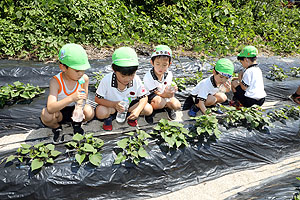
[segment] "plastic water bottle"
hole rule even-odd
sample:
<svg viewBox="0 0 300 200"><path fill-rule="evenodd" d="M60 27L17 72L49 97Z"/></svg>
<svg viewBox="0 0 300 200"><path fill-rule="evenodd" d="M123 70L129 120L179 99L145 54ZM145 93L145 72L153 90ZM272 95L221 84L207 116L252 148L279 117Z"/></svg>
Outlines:
<svg viewBox="0 0 300 200"><path fill-rule="evenodd" d="M219 87L219 92L226 93L227 89L224 85L225 84L221 84Z"/></svg>
<svg viewBox="0 0 300 200"><path fill-rule="evenodd" d="M75 108L73 112L72 119L75 122L82 122L84 118L83 109L85 105L86 101L85 99L81 99L77 101L75 105ZM79 85L80 84L83 84L85 81L83 77L78 80ZM85 93L85 91L81 91L81 93Z"/></svg>
<svg viewBox="0 0 300 200"><path fill-rule="evenodd" d="M175 92L175 89L176 83L174 82L173 81L169 87L169 89L171 92Z"/></svg>
<svg viewBox="0 0 300 200"><path fill-rule="evenodd" d="M129 103L128 99L124 99L119 103L124 107L125 111L123 112L118 112L116 117L116 121L119 123L124 123L126 119L127 114L129 105Z"/></svg>

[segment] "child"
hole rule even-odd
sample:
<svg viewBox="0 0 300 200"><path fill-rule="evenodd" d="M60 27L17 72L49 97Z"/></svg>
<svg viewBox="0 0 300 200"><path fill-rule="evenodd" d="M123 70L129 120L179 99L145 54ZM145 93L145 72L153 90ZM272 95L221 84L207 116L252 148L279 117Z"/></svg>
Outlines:
<svg viewBox="0 0 300 200"><path fill-rule="evenodd" d="M90 68L87 55L84 49L80 45L74 44L66 44L60 49L58 57L60 62L59 67L62 72L53 77L50 81L49 90L49 94L47 102L47 107L42 110L41 116L41 120L43 124L51 128L54 134L53 141L58 142L59 135L62 130L61 124L67 122L72 122L74 133L79 133L83 134L83 130L81 127L81 122L74 122L71 118L73 112L75 108L75 103L79 100L87 99L88 95L88 88L89 80L88 76L84 73L86 69ZM94 116L94 111L91 106L86 104L83 109L84 121L90 121ZM83 84L79 83L79 81L84 82Z"/></svg>
<svg viewBox="0 0 300 200"><path fill-rule="evenodd" d="M128 111L131 114L127 117L129 126L137 126L137 119L140 114L145 115L150 115L153 110L150 104L147 103L148 99L146 93L146 91L142 82L136 74L139 65L138 60L137 54L132 48L128 47L122 47L114 51L112 58L112 67L113 71L105 76L101 81L97 89L96 94L95 101L99 104L96 109L96 117L99 119L104 119L103 129L110 131L112 130L112 114L119 112L124 112L125 108L119 103L124 99L128 99L130 103Z"/></svg>
<svg viewBox="0 0 300 200"><path fill-rule="evenodd" d="M169 119L173 121L176 117L176 114L174 110L179 110L181 107L179 100L174 97L175 92L177 88L176 84L173 89L173 91L171 87L173 75L169 68L172 62L172 51L168 46L164 45L159 45L155 47L155 48L150 61L153 68L148 71L145 75L143 79L146 88L150 93L148 97L148 102L150 103L154 110L165 108ZM148 123L153 123L153 117L152 115L149 117L144 117Z"/></svg>
<svg viewBox="0 0 300 200"><path fill-rule="evenodd" d="M203 113L205 113L207 108L205 107L215 105L218 103L222 103L226 101L227 97L225 93L219 92L219 88L222 84L227 88L226 92L230 91L230 85L229 81L234 71L234 65L229 59L223 58L218 60L213 70L213 75L199 82L194 89L193 89L189 98L192 98L194 103L188 112L188 115L194 118L199 110Z"/></svg>
<svg viewBox="0 0 300 200"><path fill-rule="evenodd" d="M235 105L241 104L246 107L250 107L255 104L260 106L265 102L266 93L264 89L264 85L262 71L257 65L256 58L258 51L254 46L246 46L238 55L237 59L240 61L245 70L240 72L237 80L232 80L232 89L234 96L235 101L231 101L229 105L237 106Z"/></svg>
<svg viewBox="0 0 300 200"><path fill-rule="evenodd" d="M292 100L292 101L300 105L300 86L299 86L295 93L288 97Z"/></svg>

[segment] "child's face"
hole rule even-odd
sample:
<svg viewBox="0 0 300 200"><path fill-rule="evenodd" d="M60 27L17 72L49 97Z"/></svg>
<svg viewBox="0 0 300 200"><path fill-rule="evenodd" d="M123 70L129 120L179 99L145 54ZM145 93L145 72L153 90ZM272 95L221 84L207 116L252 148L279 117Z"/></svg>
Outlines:
<svg viewBox="0 0 300 200"><path fill-rule="evenodd" d="M214 71L215 72L214 75L217 86L218 85L226 83L230 78L222 75L218 73L217 73Z"/></svg>
<svg viewBox="0 0 300 200"><path fill-rule="evenodd" d="M86 70L76 70L72 68L68 67L67 69L64 65L62 65L61 70L71 79L75 81L77 81L84 75L85 71Z"/></svg>
<svg viewBox="0 0 300 200"><path fill-rule="evenodd" d="M130 75L124 75L121 73L117 71L115 71L115 72L117 79L121 84L126 85L127 85L134 79L135 73Z"/></svg>
<svg viewBox="0 0 300 200"><path fill-rule="evenodd" d="M163 75L167 70L171 63L169 63L169 58L167 57L159 57L155 59L153 63L151 59L151 63L154 68L154 71L156 75Z"/></svg>
<svg viewBox="0 0 300 200"><path fill-rule="evenodd" d="M249 66L249 63L247 58L242 59L244 60L239 60L243 67L246 68Z"/></svg>

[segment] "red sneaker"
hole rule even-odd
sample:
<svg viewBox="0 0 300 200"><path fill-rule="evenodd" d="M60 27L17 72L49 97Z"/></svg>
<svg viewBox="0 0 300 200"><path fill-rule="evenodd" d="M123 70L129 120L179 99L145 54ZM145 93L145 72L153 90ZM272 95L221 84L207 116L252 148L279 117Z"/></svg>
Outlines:
<svg viewBox="0 0 300 200"><path fill-rule="evenodd" d="M128 118L128 121L127 121L129 125L133 127L137 126L138 122L137 124L137 119L133 120L129 120Z"/></svg>
<svg viewBox="0 0 300 200"><path fill-rule="evenodd" d="M103 125L103 129L107 131L111 131L112 129L112 119L113 118L109 117L105 119Z"/></svg>
<svg viewBox="0 0 300 200"><path fill-rule="evenodd" d="M235 109L239 109L239 108L244 106L237 100L238 101L231 100L230 102L229 100L229 105L235 107L237 108Z"/></svg>

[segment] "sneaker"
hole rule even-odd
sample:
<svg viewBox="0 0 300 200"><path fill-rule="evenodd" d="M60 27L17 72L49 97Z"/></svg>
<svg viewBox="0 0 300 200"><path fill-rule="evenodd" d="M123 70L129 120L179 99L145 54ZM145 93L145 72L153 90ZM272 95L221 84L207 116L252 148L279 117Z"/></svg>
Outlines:
<svg viewBox="0 0 300 200"><path fill-rule="evenodd" d="M244 107L243 106L237 99L236 101L232 100L229 102L229 105L237 108L238 110L240 107Z"/></svg>
<svg viewBox="0 0 300 200"><path fill-rule="evenodd" d="M135 127L136 127L138 123L137 124L137 119L133 120L128 119L128 121L127 121L130 126Z"/></svg>
<svg viewBox="0 0 300 200"><path fill-rule="evenodd" d="M167 107L166 106L165 110L167 113L169 120L175 120L176 118L176 114L174 110Z"/></svg>
<svg viewBox="0 0 300 200"><path fill-rule="evenodd" d="M291 100L297 104L299 104L300 106L300 96L295 97L292 95L290 95L289 98Z"/></svg>
<svg viewBox="0 0 300 200"><path fill-rule="evenodd" d="M144 116L145 120L148 124L153 124L153 115L152 114L148 116L144 115L146 116Z"/></svg>
<svg viewBox="0 0 300 200"><path fill-rule="evenodd" d="M112 129L112 117L111 116L109 117L105 119L104 118L103 129L107 131L111 131Z"/></svg>
<svg viewBox="0 0 300 200"><path fill-rule="evenodd" d="M78 133L83 135L84 133L84 131L81 126L82 123L80 122L72 122L73 132L74 134Z"/></svg>
<svg viewBox="0 0 300 200"><path fill-rule="evenodd" d="M62 131L62 126L57 127L59 128L52 129L53 135L54 133L53 139L53 143L56 144L59 142L59 136Z"/></svg>
<svg viewBox="0 0 300 200"><path fill-rule="evenodd" d="M197 113L200 109L195 105L192 105L192 106L188 112L188 115L191 117L196 117Z"/></svg>

